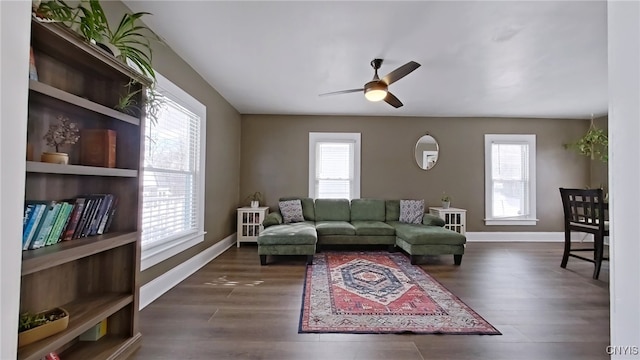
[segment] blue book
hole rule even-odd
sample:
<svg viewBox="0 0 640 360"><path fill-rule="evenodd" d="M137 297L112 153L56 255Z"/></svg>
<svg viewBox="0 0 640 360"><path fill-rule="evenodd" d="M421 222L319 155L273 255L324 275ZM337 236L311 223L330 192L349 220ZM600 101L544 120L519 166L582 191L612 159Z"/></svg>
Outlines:
<svg viewBox="0 0 640 360"><path fill-rule="evenodd" d="M44 212L46 208L46 204L28 204L27 206L32 208L30 218L23 232L23 236L22 245L23 250L28 250L31 241L38 226L41 221Z"/></svg>
<svg viewBox="0 0 640 360"><path fill-rule="evenodd" d="M50 205L47 206L48 208L46 215L39 228L35 238L30 245L30 249L36 249L44 246L47 238L52 228L54 220L57 216L61 206L61 204L54 201L52 201Z"/></svg>

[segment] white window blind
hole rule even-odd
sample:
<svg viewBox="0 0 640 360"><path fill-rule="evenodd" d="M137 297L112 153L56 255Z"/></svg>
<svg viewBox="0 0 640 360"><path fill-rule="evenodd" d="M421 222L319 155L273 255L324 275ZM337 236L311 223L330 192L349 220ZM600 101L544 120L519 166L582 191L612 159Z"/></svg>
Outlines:
<svg viewBox="0 0 640 360"><path fill-rule="evenodd" d="M485 197L486 209L485 220L487 225L535 225L536 221L535 190L535 135L486 134L485 139Z"/></svg>
<svg viewBox="0 0 640 360"><path fill-rule="evenodd" d="M492 217L495 218L526 216L530 214L528 187L529 178L528 163L528 143L514 144L492 143L492 184L493 196Z"/></svg>
<svg viewBox="0 0 640 360"><path fill-rule="evenodd" d="M316 198L345 198L350 199L352 194L353 172L354 142L343 143L317 142L316 147L317 147L316 154L317 158L316 163L317 168L316 173Z"/></svg>
<svg viewBox="0 0 640 360"><path fill-rule="evenodd" d="M204 175L203 163L204 156L202 152L203 116L204 106L162 77L165 85L160 81L155 88L163 97L162 105L156 121L147 120L145 124L145 145L143 177L142 236L143 264L145 259L145 251L154 255L160 251L183 244L203 232L203 221Z"/></svg>
<svg viewBox="0 0 640 360"><path fill-rule="evenodd" d="M309 196L313 198L339 198L352 199L360 197L360 133L313 133L309 134Z"/></svg>

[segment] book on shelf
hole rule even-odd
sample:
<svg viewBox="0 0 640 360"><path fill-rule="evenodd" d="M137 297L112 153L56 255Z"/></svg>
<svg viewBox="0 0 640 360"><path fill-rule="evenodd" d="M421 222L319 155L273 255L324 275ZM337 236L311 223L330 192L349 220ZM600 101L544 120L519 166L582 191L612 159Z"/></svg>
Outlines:
<svg viewBox="0 0 640 360"><path fill-rule="evenodd" d="M29 249L36 249L44 246L45 244L46 238L51 230L54 221L58 214L61 205L57 201L52 201L47 205L46 214L43 214L44 218L41 222L33 239L29 246Z"/></svg>
<svg viewBox="0 0 640 360"><path fill-rule="evenodd" d="M29 79L32 80L38 81L38 76L37 71L34 54L33 47L30 47L29 69Z"/></svg>
<svg viewBox="0 0 640 360"><path fill-rule="evenodd" d="M56 244L58 241L61 233L63 229L63 226L67 221L70 212L73 206L64 200L61 204L60 211L51 230L46 242L45 241L45 246Z"/></svg>
<svg viewBox="0 0 640 360"><path fill-rule="evenodd" d="M82 195L76 198L53 201L25 201L25 209L23 221L23 229L22 246L23 250L37 249L44 246L53 245L61 241L66 241L82 237L101 235L108 232L117 204L117 196L110 194L91 194L89 195Z"/></svg>
<svg viewBox="0 0 640 360"><path fill-rule="evenodd" d="M75 200L73 209L68 223L62 235L62 240L65 241L72 239L81 217L85 206L86 199L83 197L79 197L75 199Z"/></svg>
<svg viewBox="0 0 640 360"><path fill-rule="evenodd" d="M26 203L26 207L32 209L29 213L29 218L26 225L23 230L23 238L22 240L23 250L27 250L31 242L45 212L46 208L46 204L42 202L36 202L30 201Z"/></svg>

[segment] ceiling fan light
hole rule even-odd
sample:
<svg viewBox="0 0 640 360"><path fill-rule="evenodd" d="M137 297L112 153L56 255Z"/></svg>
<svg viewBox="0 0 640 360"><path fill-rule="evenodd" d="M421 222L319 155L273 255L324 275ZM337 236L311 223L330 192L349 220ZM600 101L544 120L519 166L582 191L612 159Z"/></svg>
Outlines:
<svg viewBox="0 0 640 360"><path fill-rule="evenodd" d="M365 96L367 100L374 102L383 100L387 94L387 86L382 83L373 81L365 85Z"/></svg>

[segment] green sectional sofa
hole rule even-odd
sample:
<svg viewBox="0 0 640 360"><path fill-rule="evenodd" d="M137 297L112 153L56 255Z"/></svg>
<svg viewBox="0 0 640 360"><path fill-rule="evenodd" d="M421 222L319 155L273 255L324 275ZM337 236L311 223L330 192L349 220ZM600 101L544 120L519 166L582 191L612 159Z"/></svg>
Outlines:
<svg viewBox="0 0 640 360"><path fill-rule="evenodd" d="M285 224L282 215L276 210L267 215L263 223L264 229L258 237L258 252L262 266L266 264L268 255L306 255L308 264L312 262L313 254L323 246L327 245L372 244L389 246L389 250L393 251L398 247L410 255L412 264L416 264L417 256L426 255L454 255L454 263L460 266L465 247L466 239L464 235L444 228L444 221L438 217L423 213L421 224L415 224L400 222L400 200L364 199L332 199L284 198L280 201L300 199L304 221Z"/></svg>

